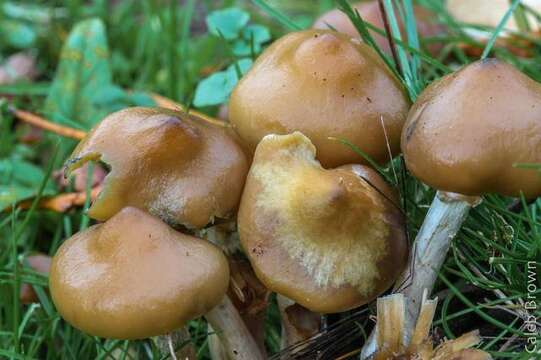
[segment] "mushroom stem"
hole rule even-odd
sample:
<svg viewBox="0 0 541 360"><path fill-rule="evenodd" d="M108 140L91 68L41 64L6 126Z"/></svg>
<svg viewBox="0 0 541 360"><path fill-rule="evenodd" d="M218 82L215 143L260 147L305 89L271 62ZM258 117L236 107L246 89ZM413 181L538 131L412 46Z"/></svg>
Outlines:
<svg viewBox="0 0 541 360"><path fill-rule="evenodd" d="M158 336L156 339L156 343L162 356L169 356L173 359L184 360L193 360L197 358L195 349L193 343L191 342L191 338L187 325L166 335Z"/></svg>
<svg viewBox="0 0 541 360"><path fill-rule="evenodd" d="M396 283L398 287L395 292L404 294L406 301L406 313L404 330L405 344L409 342L421 306L424 290L428 295L432 292L438 273L446 258L451 242L461 227L470 209L481 200L477 197L467 197L463 195L438 191L436 195L415 241L414 250L410 256L407 266ZM361 359L368 359L376 350L377 343L374 329L361 351Z"/></svg>
<svg viewBox="0 0 541 360"><path fill-rule="evenodd" d="M313 336L318 333L320 325L320 315L309 310L297 304L291 299L282 295L278 294L277 299L279 309L281 318L282 331L281 336L281 350L283 350L294 345L297 351L302 348L301 344Z"/></svg>
<svg viewBox="0 0 541 360"><path fill-rule="evenodd" d="M228 360L228 357L222 344L216 332L213 328L212 325L208 324L208 343L210 356L212 360Z"/></svg>
<svg viewBox="0 0 541 360"><path fill-rule="evenodd" d="M230 360L262 360L264 359L254 339L234 306L228 296L225 296L221 303L206 314L205 317L215 331L220 340L222 345Z"/></svg>

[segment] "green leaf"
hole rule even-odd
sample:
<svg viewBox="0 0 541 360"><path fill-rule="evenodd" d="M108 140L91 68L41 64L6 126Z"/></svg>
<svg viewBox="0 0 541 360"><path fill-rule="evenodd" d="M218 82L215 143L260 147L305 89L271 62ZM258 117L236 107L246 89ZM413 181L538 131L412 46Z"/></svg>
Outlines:
<svg viewBox="0 0 541 360"><path fill-rule="evenodd" d="M268 28L262 25L255 24L253 25L249 25L242 30L242 37L249 43L253 37L254 44L260 45L270 40L271 40L271 36L270 32Z"/></svg>
<svg viewBox="0 0 541 360"><path fill-rule="evenodd" d="M250 15L244 11L238 8L233 7L214 11L207 16L206 21L210 33L217 36L221 33L226 40L232 40L237 38L241 29L245 27L250 18Z"/></svg>
<svg viewBox="0 0 541 360"><path fill-rule="evenodd" d="M242 75L244 75L251 67L253 63L254 62L250 59L242 59L238 61L237 60L236 64L231 64L227 69L228 74L229 74L230 83L233 83L231 89L231 91L236 84L239 79L236 71L235 66L238 66Z"/></svg>
<svg viewBox="0 0 541 360"><path fill-rule="evenodd" d="M252 49L249 42L244 40L238 39L233 44L231 49L232 49L233 54L234 54L239 57L251 56L252 54ZM261 45L257 43L254 43L254 47L253 51L255 55L261 52Z"/></svg>
<svg viewBox="0 0 541 360"><path fill-rule="evenodd" d="M200 82L196 89L193 104L197 107L201 107L221 104L227 100L228 94L228 89L229 89L227 72L216 72Z"/></svg>
<svg viewBox="0 0 541 360"><path fill-rule="evenodd" d="M7 45L22 49L31 47L34 43L36 39L37 35L34 29L28 25L18 21L8 20L2 20L0 23L0 31L1 37L0 41L5 41Z"/></svg>
<svg viewBox="0 0 541 360"><path fill-rule="evenodd" d="M215 73L200 82L197 86L193 103L197 107L211 106L221 104L227 101L233 89L238 81L238 76L235 68L235 64L232 64L224 71ZM245 74L253 64L252 59L241 59L236 64L240 68L241 74Z"/></svg>
<svg viewBox="0 0 541 360"><path fill-rule="evenodd" d="M109 111L103 107L97 107L93 100L105 89L112 84L112 77L109 60L109 53L104 25L100 19L95 18L82 21L75 25L62 49L60 63L45 104L45 112L51 116L54 121L63 122L65 118L80 124L84 128L89 129L101 119Z"/></svg>
<svg viewBox="0 0 541 360"><path fill-rule="evenodd" d="M11 181L23 186L35 187L40 184L44 174L41 168L23 160L11 158L12 159L4 159L0 160L0 178L4 184L11 179Z"/></svg>

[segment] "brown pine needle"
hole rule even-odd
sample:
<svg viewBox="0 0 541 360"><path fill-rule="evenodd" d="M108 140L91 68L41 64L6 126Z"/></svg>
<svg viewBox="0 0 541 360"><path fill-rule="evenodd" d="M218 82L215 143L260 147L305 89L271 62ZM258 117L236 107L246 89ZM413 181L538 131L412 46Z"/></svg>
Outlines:
<svg viewBox="0 0 541 360"><path fill-rule="evenodd" d="M149 93L149 95L154 101L158 107L160 107L172 110L176 110L176 111L180 110L184 111L184 107L180 104L170 99L158 94L154 93Z"/></svg>
<svg viewBox="0 0 541 360"><path fill-rule="evenodd" d="M66 137L78 140L82 140L86 136L86 132L84 131L68 127L56 124L48 120L33 113L26 111L12 108L11 111L17 119L30 124L34 126L57 134Z"/></svg>
<svg viewBox="0 0 541 360"><path fill-rule="evenodd" d="M81 192L63 193L55 196L42 198L39 202L38 207L42 209L46 209L61 213L65 212L76 206L83 206L86 201L86 190ZM101 186L97 186L90 191L90 196L91 200L95 200L95 199L103 188ZM19 206L20 208L25 209L29 208L33 200L27 200L20 203Z"/></svg>

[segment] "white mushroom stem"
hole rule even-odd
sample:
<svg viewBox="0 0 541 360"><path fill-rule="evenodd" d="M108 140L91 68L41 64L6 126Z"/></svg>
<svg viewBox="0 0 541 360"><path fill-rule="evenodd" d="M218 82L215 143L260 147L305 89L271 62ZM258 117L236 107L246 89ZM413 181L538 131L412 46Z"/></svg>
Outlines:
<svg viewBox="0 0 541 360"><path fill-rule="evenodd" d="M212 325L208 324L208 343L210 356L212 360L228 360L228 357L222 344L216 332L212 327Z"/></svg>
<svg viewBox="0 0 541 360"><path fill-rule="evenodd" d="M419 232L415 240L414 247L406 268L396 283L400 288L396 292L404 294L406 301L406 312L404 332L405 344L409 342L421 306L423 294L425 290L429 295L432 291L439 271L445 260L452 240L460 229L470 209L479 203L480 199L456 194L438 191ZM361 352L361 359L367 359L376 351L377 343L374 330L368 339Z"/></svg>
<svg viewBox="0 0 541 360"><path fill-rule="evenodd" d="M256 342L239 313L227 295L221 303L205 316L210 325L209 332L214 334L209 335L209 348L212 360L250 360L258 360L264 358ZM227 226L223 224L206 229L203 236L209 241L220 247L227 253L234 250L230 249L231 244L235 244L234 238L227 230Z"/></svg>
<svg viewBox="0 0 541 360"><path fill-rule="evenodd" d="M295 301L278 293L277 298L278 307L280 312L282 329L281 336L281 344L280 349L283 350L297 344L296 351L303 347L301 344L313 336L319 331L320 321L320 315L313 312L295 303ZM288 308L296 310L293 314L288 309Z"/></svg>
<svg viewBox="0 0 541 360"><path fill-rule="evenodd" d="M224 350L230 360L263 360L264 358L254 339L234 306L228 296L225 296L221 303L205 315L206 318L220 340Z"/></svg>

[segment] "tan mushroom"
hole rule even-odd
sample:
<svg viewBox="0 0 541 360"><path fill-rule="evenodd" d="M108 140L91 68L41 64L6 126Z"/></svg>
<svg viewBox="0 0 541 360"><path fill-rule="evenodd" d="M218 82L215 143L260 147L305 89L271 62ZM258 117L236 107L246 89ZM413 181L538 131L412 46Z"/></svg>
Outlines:
<svg viewBox="0 0 541 360"><path fill-rule="evenodd" d="M496 28L509 9L512 4L507 0L446 0L446 6L448 11L458 22L475 25L479 25ZM539 26L538 22L533 14L526 12L526 19L531 31L535 31L539 30ZM541 9L541 2L538 0L522 0L521 3L539 12ZM520 31L514 16L511 16L505 25L503 29L514 31ZM488 38L491 34L487 32L478 31L471 34L479 38ZM506 35L505 30L502 35Z"/></svg>
<svg viewBox="0 0 541 360"><path fill-rule="evenodd" d="M327 30L308 30L288 34L275 42L261 55L250 70L239 82L233 92L229 104L229 120L245 144L253 151L261 139L268 134L286 134L299 130L312 141L318 150L318 160L326 167L334 167L350 163L364 162L363 158L344 145L328 138L330 137L347 139L378 162L387 162L390 158L387 142L393 155L399 153L399 138L409 107L409 102L402 86L398 80L369 46L340 33Z"/></svg>
<svg viewBox="0 0 541 360"><path fill-rule="evenodd" d="M331 170L324 170L315 158L316 150L310 140L299 132L288 135L266 135L257 148L241 202L238 218L239 231L241 243L259 278L269 289L290 298L306 308L316 312L328 313L344 311L367 303L391 286L407 260L407 245L402 214L396 205L393 192L372 169L358 165L349 165Z"/></svg>
<svg viewBox="0 0 541 360"><path fill-rule="evenodd" d="M320 16L313 24L313 28L322 29L334 29L339 32L349 35L350 37L359 38L360 36L357 30L346 14L338 9L333 9ZM436 18L432 12L423 7L415 4L413 7L418 34L421 40L426 37L432 37L444 33L444 26L436 22ZM379 5L377 0L356 3L351 5L354 10L356 10L364 21L371 24L384 31L384 24ZM391 52L387 37L381 35L373 31L369 31L371 35L380 49L387 53ZM427 46L430 53L435 55L441 48L441 44L434 43ZM403 22L397 11L395 10L399 23L403 39L406 39Z"/></svg>
<svg viewBox="0 0 541 360"><path fill-rule="evenodd" d="M105 179L104 188L88 211L89 216L98 220L106 220L126 206L133 206L147 211L174 225L183 225L189 228L200 228L217 218L225 218L234 214L237 208L248 166L246 156L232 138L226 134L226 130L205 117L165 109L151 108L129 108L110 115L100 122L77 147L66 164L67 174L90 160L100 160L108 164L112 169Z"/></svg>
<svg viewBox="0 0 541 360"><path fill-rule="evenodd" d="M432 292L439 271L445 260L452 240L458 232L470 209L481 201L480 195L491 193L518 197L521 193L527 198L534 198L541 195L541 177L536 170L517 167L520 163L541 163L541 86L510 65L495 59L488 59L469 64L456 72L436 81L426 88L412 107L402 135L402 148L407 168L415 177L438 190L433 202L415 240L415 249L399 282L408 281L410 286L400 289L407 301L405 335L410 336L419 311L423 291ZM363 354L370 355L375 349L375 335L363 347Z"/></svg>
<svg viewBox="0 0 541 360"><path fill-rule="evenodd" d="M228 288L229 270L226 258L218 248L207 242L175 231L159 220L138 209L129 207L123 209L105 223L93 226L75 235L64 243L54 257L50 273L50 289L53 300L63 318L78 329L96 336L123 339L138 339L167 333L182 326L188 321L203 315L220 303Z"/></svg>
<svg viewBox="0 0 541 360"><path fill-rule="evenodd" d="M497 27L504 17L512 4L507 0L448 0L446 3L447 10L456 22L464 24L463 31L471 37L479 42L481 45L466 43L460 45L468 55L475 57L480 56L484 49L486 43L492 35L493 29ZM500 32L494 46L506 48L515 55L523 57L530 57L536 54L535 44L527 36L539 37L539 23L534 15L529 11L524 11L524 19L528 27L529 33L522 31L518 33L521 30L518 25L515 16L511 15ZM523 0L520 2L537 12L541 12L541 2L538 0ZM488 27L487 30L478 28L480 26Z"/></svg>
<svg viewBox="0 0 541 360"><path fill-rule="evenodd" d="M510 196L519 196L521 192L528 198L541 196L541 178L535 170L516 167L521 163L541 163L541 85L526 76L512 66L494 58L473 63L431 84L420 96L412 108L402 136L402 148L407 167L414 176L436 189L468 195L481 195L487 193L497 193Z"/></svg>

